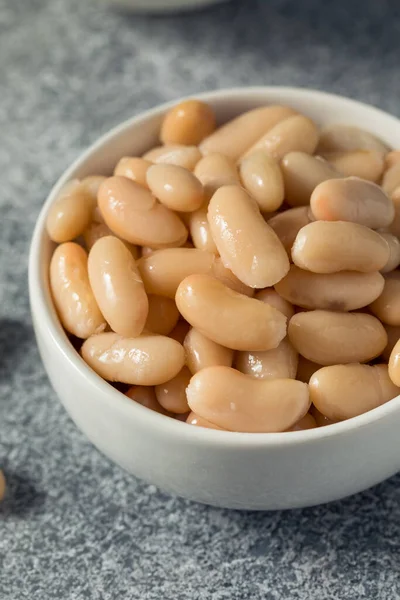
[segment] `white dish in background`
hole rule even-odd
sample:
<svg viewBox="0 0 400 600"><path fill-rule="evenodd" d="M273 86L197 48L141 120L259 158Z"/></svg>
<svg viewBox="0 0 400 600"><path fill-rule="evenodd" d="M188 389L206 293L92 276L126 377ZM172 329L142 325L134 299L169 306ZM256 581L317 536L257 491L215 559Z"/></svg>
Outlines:
<svg viewBox="0 0 400 600"><path fill-rule="evenodd" d="M102 0L111 5L134 12L143 13L160 13L181 12L199 9L208 7L212 5L229 1L227 0Z"/></svg>
<svg viewBox="0 0 400 600"><path fill-rule="evenodd" d="M255 434L233 433L193 427L153 412L133 402L115 390L92 371L73 349L56 316L49 293L48 278L49 261L53 247L45 231L46 216L60 189L68 180L96 173L110 174L120 156L140 154L156 144L162 116L177 100L142 114L120 125L102 137L69 167L52 190L38 218L30 250L29 273L30 298L34 326L41 355L52 384L66 409L76 424L100 451L129 472L170 492L196 501L224 507L247 509L281 509L313 505L341 498L365 489L392 475L400 469L399 435L400 427L400 397L356 418L323 428L296 432L272 434ZM299 88L256 88L224 90L196 95L215 107L218 119L222 122L246 110L268 103L287 104L311 117L321 124L346 123L362 127L377 135L390 146L400 148L400 121L376 108L338 96Z"/></svg>

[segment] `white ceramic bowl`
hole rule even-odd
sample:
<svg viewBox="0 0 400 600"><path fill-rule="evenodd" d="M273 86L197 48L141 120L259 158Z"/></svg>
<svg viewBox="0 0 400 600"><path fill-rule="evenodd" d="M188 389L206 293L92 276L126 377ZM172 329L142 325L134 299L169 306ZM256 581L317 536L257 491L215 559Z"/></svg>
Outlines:
<svg viewBox="0 0 400 600"><path fill-rule="evenodd" d="M110 173L120 156L140 154L157 143L157 135L162 116L172 103L151 110L120 125L104 136L87 151L64 173L51 192L38 218L30 250L29 279L32 316L41 355L52 385L72 419L98 449L129 472L170 492L197 501L219 506L246 509L278 509L307 506L338 499L362 490L387 478L400 469L399 433L400 429L400 397L370 412L342 423L314 430L273 434L252 434L224 432L193 427L152 412L122 395L99 377L82 361L69 342L56 316L49 293L48 278L49 261L53 247L45 231L46 214L61 187L72 178L80 178L93 173ZM364 127L394 147L400 147L400 121L377 109L346 98L304 89L263 87L257 88L225 90L197 95L213 105L221 122L249 109L268 103L286 103L322 124L341 122Z"/></svg>

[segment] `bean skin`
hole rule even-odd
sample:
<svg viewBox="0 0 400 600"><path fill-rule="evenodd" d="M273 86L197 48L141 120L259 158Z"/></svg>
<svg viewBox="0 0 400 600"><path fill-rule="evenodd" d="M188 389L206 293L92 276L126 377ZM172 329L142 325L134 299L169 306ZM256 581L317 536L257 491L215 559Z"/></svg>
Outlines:
<svg viewBox="0 0 400 600"><path fill-rule="evenodd" d="M353 176L374 182L378 182L384 169L384 158L382 153L372 150L354 150L356 151L328 153L324 154L324 158L337 170L347 176Z"/></svg>
<svg viewBox="0 0 400 600"><path fill-rule="evenodd" d="M187 402L186 389L189 384L191 374L188 368L185 365L178 374L170 380L162 384L156 386L155 389L157 400L164 409L175 414L187 414L190 410Z"/></svg>
<svg viewBox="0 0 400 600"><path fill-rule="evenodd" d="M345 125L335 124L324 128L321 130L319 142L316 153L321 154L333 152L347 152L361 150L372 150L384 155L387 153L388 149L386 145L374 135L364 130L357 127Z"/></svg>
<svg viewBox="0 0 400 600"><path fill-rule="evenodd" d="M311 222L308 206L302 206L287 210L274 216L267 221L270 227L274 230L289 256L294 242L297 235L302 228Z"/></svg>
<svg viewBox="0 0 400 600"><path fill-rule="evenodd" d="M136 385L129 388L125 395L132 400L151 410L166 416L170 416L170 413L163 408L158 402L156 396L154 387L144 386L136 386Z"/></svg>
<svg viewBox="0 0 400 600"><path fill-rule="evenodd" d="M154 148L143 155L143 159L156 164L170 164L182 167L187 169L193 171L196 165L202 157L201 153L197 146L190 146L173 144L175 145L167 145Z"/></svg>
<svg viewBox="0 0 400 600"><path fill-rule="evenodd" d="M239 352L236 357L235 364L235 368L241 372L250 376L260 379L295 379L297 370L298 360L298 354L286 337L280 343L277 348L261 352Z"/></svg>
<svg viewBox="0 0 400 600"><path fill-rule="evenodd" d="M120 159L116 166L114 170L114 175L119 176L123 176L132 180L146 188L148 188L146 176L148 170L152 163L142 158L125 156Z"/></svg>
<svg viewBox="0 0 400 600"><path fill-rule="evenodd" d="M294 313L294 309L292 304L279 295L273 288L268 288L259 291L254 295L255 299L259 300L275 308L285 315L288 320L292 317Z"/></svg>
<svg viewBox="0 0 400 600"><path fill-rule="evenodd" d="M198 416L194 412L190 412L189 416L187 417L186 422L187 423L194 426L206 428L211 429L222 430L222 428L217 426L203 418Z"/></svg>
<svg viewBox="0 0 400 600"><path fill-rule="evenodd" d="M261 150L254 153L243 159L240 164L240 173L243 186L256 201L259 207L261 212L272 212L278 209L282 205L284 198L284 184L281 170L277 161Z"/></svg>
<svg viewBox="0 0 400 600"><path fill-rule="evenodd" d="M184 339L183 345L186 352L186 358L187 366L193 375L204 368L211 366L232 366L233 356L233 350L226 348L206 337L199 331L195 328L191 328Z"/></svg>
<svg viewBox="0 0 400 600"><path fill-rule="evenodd" d="M160 137L161 142L165 144L170 144L197 145L206 137L210 135L216 128L216 120L214 112L211 106L204 102L194 99L189 99L178 104L169 110L165 116L161 126Z"/></svg>
<svg viewBox="0 0 400 600"><path fill-rule="evenodd" d="M90 224L94 207L94 200L90 192L82 184L77 181L71 181L62 189L59 195L50 208L46 220L46 226L47 232L51 240L55 242L60 243L71 241L80 236Z"/></svg>
<svg viewBox="0 0 400 600"><path fill-rule="evenodd" d="M392 272L385 274L385 282L383 291L379 297L370 305L370 309L379 319L379 320L388 325L396 326L400 326L400 271L392 271Z"/></svg>

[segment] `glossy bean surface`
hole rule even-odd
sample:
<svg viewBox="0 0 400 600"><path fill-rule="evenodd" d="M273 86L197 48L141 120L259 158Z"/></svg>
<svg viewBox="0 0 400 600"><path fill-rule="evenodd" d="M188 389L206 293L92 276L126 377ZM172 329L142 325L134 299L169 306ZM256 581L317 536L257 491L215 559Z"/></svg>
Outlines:
<svg viewBox="0 0 400 600"><path fill-rule="evenodd" d="M256 292L254 298L263 302L270 305L278 310L286 316L288 320L292 317L294 313L294 309L291 303L286 300L278 294L276 290L272 288L268 288Z"/></svg>
<svg viewBox="0 0 400 600"><path fill-rule="evenodd" d="M364 130L354 126L335 124L324 128L321 130L319 142L317 149L317 153L341 152L346 152L362 150L372 150L378 152L384 156L388 149L386 145L374 135Z"/></svg>
<svg viewBox="0 0 400 600"><path fill-rule="evenodd" d="M382 294L370 305L370 309L383 323L394 326L400 326L400 271L392 271L392 272L385 274L385 282Z"/></svg>
<svg viewBox="0 0 400 600"><path fill-rule="evenodd" d="M153 163L159 164L160 163L176 165L192 171L202 156L200 151L197 146L174 145L168 145L156 147L144 154L142 158Z"/></svg>
<svg viewBox="0 0 400 600"><path fill-rule="evenodd" d="M303 227L311 222L308 206L304 206L290 209L280 213L274 216L267 221L270 227L274 230L285 249L289 254L298 233Z"/></svg>
<svg viewBox="0 0 400 600"><path fill-rule="evenodd" d="M261 211L266 212L271 212L276 210L282 205L284 198L284 184L281 170L277 161L265 152L261 150L253 153L243 159L240 164L240 175L243 186L256 201Z"/></svg>
<svg viewBox="0 0 400 600"><path fill-rule="evenodd" d="M342 173L346 176L354 176L374 182L379 181L384 169L384 157L381 153L374 150L356 150L347 152L336 152L324 154L324 158L338 171Z"/></svg>
<svg viewBox="0 0 400 600"><path fill-rule="evenodd" d="M58 243L68 242L73 240L82 234L91 222L95 201L89 191L79 181L71 181L61 190L57 198L50 207L47 215L46 224L47 233L52 240Z"/></svg>
<svg viewBox="0 0 400 600"><path fill-rule="evenodd" d="M144 187L148 188L146 177L147 172L152 163L149 161L139 157L133 157L125 156L120 159L116 166L114 170L114 175L119 176L123 176L136 182Z"/></svg>
<svg viewBox="0 0 400 600"><path fill-rule="evenodd" d="M145 330L161 335L168 335L173 331L177 324L179 319L179 312L173 299L161 296L150 294L148 297L148 314L145 326Z"/></svg>
<svg viewBox="0 0 400 600"><path fill-rule="evenodd" d="M231 367L233 359L233 350L225 347L204 336L198 329L191 328L185 337L183 344L186 354L186 363L191 373L194 374L203 369L212 366L226 366Z"/></svg>
<svg viewBox="0 0 400 600"><path fill-rule="evenodd" d="M216 121L214 112L210 105L204 102L194 99L188 99L176 105L167 112L161 125L160 140L165 144L169 144L198 145L201 141L215 130L216 126Z"/></svg>
<svg viewBox="0 0 400 600"><path fill-rule="evenodd" d="M190 410L188 404L186 394L186 389L189 384L191 373L185 365L178 374L168 381L155 387L155 391L158 403L167 411L177 414L185 414Z"/></svg>
<svg viewBox="0 0 400 600"><path fill-rule="evenodd" d="M297 370L298 360L298 354L286 337L280 343L277 348L261 352L250 351L244 352L238 352L235 361L235 368L245 374L260 379L295 379Z"/></svg>
<svg viewBox="0 0 400 600"><path fill-rule="evenodd" d="M239 173L234 161L225 155L218 153L213 153L205 156L197 163L194 172L195 175L203 185L206 198L209 200L218 188L224 185L240 184Z"/></svg>
<svg viewBox="0 0 400 600"><path fill-rule="evenodd" d="M151 410L164 415L169 416L169 414L158 402L156 396L154 387L146 386L141 386L135 385L128 390L125 395L132 400Z"/></svg>
<svg viewBox="0 0 400 600"><path fill-rule="evenodd" d="M175 165L162 164L153 165L147 170L146 179L148 186L152 192L160 202L172 210L187 212L191 212L200 208L204 200L204 192L203 187L199 180L188 170Z"/></svg>
<svg viewBox="0 0 400 600"><path fill-rule="evenodd" d="M395 270L400 264L400 241L398 237L392 234L388 233L381 233L381 236L385 239L388 244L390 253L389 258L385 266L381 269L381 273L387 273Z"/></svg>
<svg viewBox="0 0 400 600"><path fill-rule="evenodd" d="M186 424L187 423L194 426L207 428L210 429L222 430L222 428L217 426L203 418L198 416L192 411L191 411L186 420Z"/></svg>

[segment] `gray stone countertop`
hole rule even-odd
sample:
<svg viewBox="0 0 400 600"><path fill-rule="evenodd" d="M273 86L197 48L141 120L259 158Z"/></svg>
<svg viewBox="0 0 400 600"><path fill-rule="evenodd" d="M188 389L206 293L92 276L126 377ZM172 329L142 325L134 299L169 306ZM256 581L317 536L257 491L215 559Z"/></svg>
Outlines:
<svg viewBox="0 0 400 600"><path fill-rule="evenodd" d="M48 190L64 169L87 145L116 123L162 101L208 89L257 84L307 86L343 94L369 102L400 116L400 9L398 0L333 1L327 0L240 0L192 14L149 18L122 14L106 9L96 0L0 0L0 124L1 210L0 233L0 459L9 483L9 494L0 511L0 600L184 600L188 599L237 600L394 600L400 597L400 476L396 477L360 495L324 506L287 512L249 513L216 509L173 498L126 474L99 454L72 424L49 386L33 339L27 292L27 253L33 225Z"/></svg>

